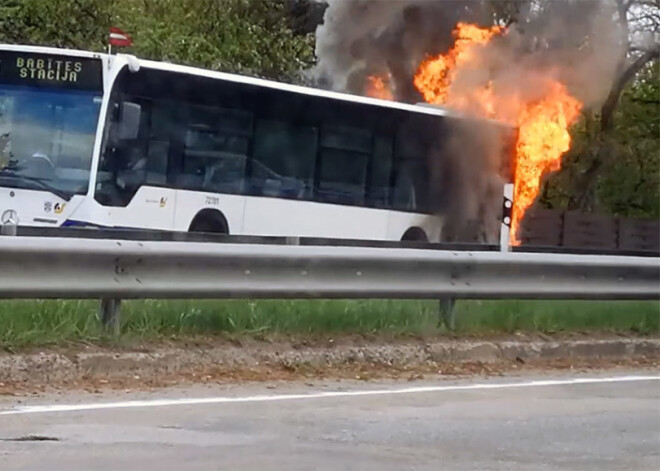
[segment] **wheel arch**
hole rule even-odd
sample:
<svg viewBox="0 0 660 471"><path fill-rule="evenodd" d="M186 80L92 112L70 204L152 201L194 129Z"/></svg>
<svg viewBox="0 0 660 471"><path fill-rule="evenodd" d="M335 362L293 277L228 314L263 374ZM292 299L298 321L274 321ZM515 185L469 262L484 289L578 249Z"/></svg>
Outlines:
<svg viewBox="0 0 660 471"><path fill-rule="evenodd" d="M229 234L229 225L226 217L223 212L217 209L205 208L197 212L197 213L193 218L189 226L189 232L211 232Z"/></svg>
<svg viewBox="0 0 660 471"><path fill-rule="evenodd" d="M427 242L429 241L428 236L425 230L418 226L412 226L406 230L401 238L401 241L410 241Z"/></svg>

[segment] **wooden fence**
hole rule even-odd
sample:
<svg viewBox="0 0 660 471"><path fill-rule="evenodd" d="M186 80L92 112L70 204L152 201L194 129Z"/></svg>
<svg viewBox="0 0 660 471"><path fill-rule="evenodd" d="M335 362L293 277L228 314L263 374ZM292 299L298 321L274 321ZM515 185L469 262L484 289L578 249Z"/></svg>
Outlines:
<svg viewBox="0 0 660 471"><path fill-rule="evenodd" d="M520 237L522 245L537 246L560 246L564 247L654 252L660 252L660 220L623 218L598 214L542 209L531 209L526 215L521 227Z"/></svg>

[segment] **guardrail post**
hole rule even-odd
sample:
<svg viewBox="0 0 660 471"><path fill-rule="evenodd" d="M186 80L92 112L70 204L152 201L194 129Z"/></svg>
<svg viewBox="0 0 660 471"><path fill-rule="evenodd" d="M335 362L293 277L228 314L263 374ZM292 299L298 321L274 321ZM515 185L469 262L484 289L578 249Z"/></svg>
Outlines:
<svg viewBox="0 0 660 471"><path fill-rule="evenodd" d="M443 323L448 330L453 331L455 330L455 298L444 298L439 300L439 323Z"/></svg>
<svg viewBox="0 0 660 471"><path fill-rule="evenodd" d="M121 299L113 298L105 298L101 300L100 307L100 318L102 325L106 332L116 336L120 334L120 307Z"/></svg>

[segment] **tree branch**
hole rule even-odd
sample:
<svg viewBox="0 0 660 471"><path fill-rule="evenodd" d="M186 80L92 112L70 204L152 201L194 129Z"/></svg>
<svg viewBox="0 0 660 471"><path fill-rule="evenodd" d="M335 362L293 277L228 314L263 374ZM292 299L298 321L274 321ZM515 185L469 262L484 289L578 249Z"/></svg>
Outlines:
<svg viewBox="0 0 660 471"><path fill-rule="evenodd" d="M636 103L649 104L660 105L660 100L643 99L639 98L631 98L631 101Z"/></svg>
<svg viewBox="0 0 660 471"><path fill-rule="evenodd" d="M629 52L644 53L646 53L654 49L650 49L647 47L631 46L629 50Z"/></svg>
<svg viewBox="0 0 660 471"><path fill-rule="evenodd" d="M613 115L622 92L625 87L644 66L649 62L660 57L660 45L656 45L653 49L648 51L630 64L618 77L613 84L609 94L601 109L600 135L594 151L595 155L588 168L582 174L578 181L578 193L573 196L569 202L570 209L583 208L589 203L589 198L594 190L596 182L596 176L601 170L612 158L611 156L613 152L607 140L607 136L613 125Z"/></svg>
<svg viewBox="0 0 660 471"><path fill-rule="evenodd" d="M616 67L617 74L621 74L624 70L629 50L631 45L630 42L630 27L628 21L628 5L622 0L616 0L617 13L622 45L622 52L619 58Z"/></svg>
<svg viewBox="0 0 660 471"><path fill-rule="evenodd" d="M601 131L606 132L611 128L613 115L615 109L621 94L627 83L649 62L660 57L660 45L656 45L653 49L647 51L646 53L639 57L622 72L614 83L606 100L601 108Z"/></svg>
<svg viewBox="0 0 660 471"><path fill-rule="evenodd" d="M623 34L622 35L625 41L627 47L629 44L629 27L627 15L628 13L631 1L625 2L624 4L624 0L617 0L617 6L619 26L620 26Z"/></svg>

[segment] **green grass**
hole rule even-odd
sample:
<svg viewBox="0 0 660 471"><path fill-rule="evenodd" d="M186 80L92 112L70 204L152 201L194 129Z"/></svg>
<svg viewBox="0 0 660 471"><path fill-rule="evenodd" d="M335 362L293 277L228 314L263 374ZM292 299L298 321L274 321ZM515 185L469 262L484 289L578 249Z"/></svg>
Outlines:
<svg viewBox="0 0 660 471"><path fill-rule="evenodd" d="M550 333L563 332L632 332L644 334L660 333L660 303L652 301L613 301L605 302L583 301L526 301L508 300L506 301L466 301L458 305L456 316L457 322L457 330L463 332L503 332L508 333L517 331Z"/></svg>
<svg viewBox="0 0 660 471"><path fill-rule="evenodd" d="M165 338L225 334L256 336L266 334L337 334L341 333L434 335L445 331L438 325L437 302L431 301L212 301L167 301L150 300L123 302L121 334L126 339L157 340ZM660 304L656 302L520 301L462 301L457 304L457 334L507 333L521 331L550 333L572 331L612 331L651 334L660 332ZM78 342L102 342L106 340L97 320L98 301L52 301L0 301L0 346L12 348Z"/></svg>

